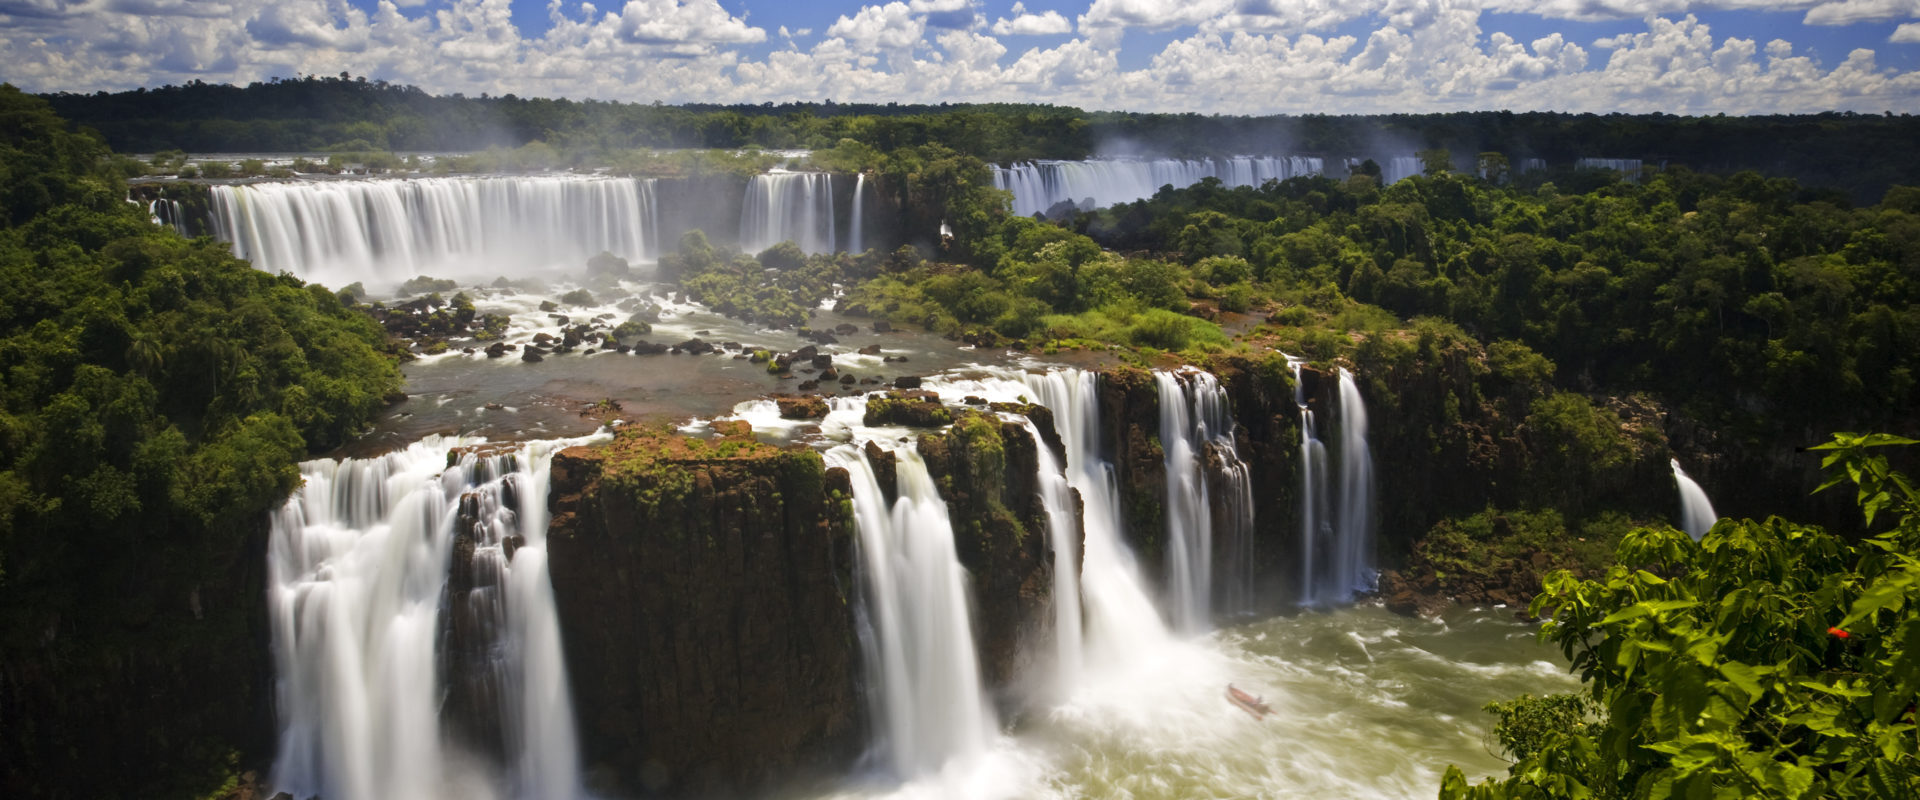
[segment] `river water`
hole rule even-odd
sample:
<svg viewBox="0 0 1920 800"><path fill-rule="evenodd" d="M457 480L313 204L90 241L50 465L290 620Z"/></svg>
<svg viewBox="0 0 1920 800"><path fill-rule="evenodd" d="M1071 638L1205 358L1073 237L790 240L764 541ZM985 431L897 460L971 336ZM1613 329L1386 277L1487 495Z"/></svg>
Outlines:
<svg viewBox="0 0 1920 800"><path fill-rule="evenodd" d="M1066 698L1015 720L988 756L903 785L877 777L825 794L833 798L1331 798L1423 798L1433 796L1449 763L1475 778L1502 774L1508 763L1495 754L1484 704L1518 695L1573 691L1579 683L1565 672L1558 651L1535 640L1535 626L1514 621L1506 610L1460 609L1433 620L1401 617L1371 605L1251 622L1174 644L1130 663L1090 664L1086 681ZM1228 683L1264 698L1274 714L1258 720L1225 699Z"/></svg>

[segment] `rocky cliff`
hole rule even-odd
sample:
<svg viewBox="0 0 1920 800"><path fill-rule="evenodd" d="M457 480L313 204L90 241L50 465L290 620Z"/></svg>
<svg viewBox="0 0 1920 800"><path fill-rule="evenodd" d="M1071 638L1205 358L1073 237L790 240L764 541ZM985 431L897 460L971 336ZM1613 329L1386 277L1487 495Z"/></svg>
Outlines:
<svg viewBox="0 0 1920 800"><path fill-rule="evenodd" d="M650 430L624 432L608 446L569 449L555 456L551 494L550 565L582 739L581 750L592 790L618 795L665 793L708 796L755 792L810 775L838 775L849 765L864 740L852 587L853 539L846 473L827 469L811 450L781 450L739 435L706 441Z"/></svg>

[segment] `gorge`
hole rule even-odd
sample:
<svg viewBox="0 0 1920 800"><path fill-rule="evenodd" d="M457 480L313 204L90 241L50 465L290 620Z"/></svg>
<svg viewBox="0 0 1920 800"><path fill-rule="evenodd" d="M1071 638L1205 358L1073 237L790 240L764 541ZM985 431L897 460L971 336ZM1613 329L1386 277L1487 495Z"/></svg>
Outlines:
<svg viewBox="0 0 1920 800"><path fill-rule="evenodd" d="M1765 539L1740 518L1782 512L1863 528L1849 499L1821 493L1819 426L1897 424L1911 416L1906 282L1915 196L1841 210L1829 195L1618 160L1553 171L1594 185L1561 190L1521 157L1507 179L1434 156L1013 159L1000 166L931 145L865 156L849 144L814 156L752 154L754 169L246 179L42 182L85 199L5 229L7 320L0 589L11 602L0 696L16 750L0 779L22 796L737 797L1429 796L1455 766L1471 781L1505 771L1489 701L1584 691L1563 655L1538 641L1529 600L1588 578L1679 584L1681 569L1630 572L1648 552L1710 559ZM1228 700L1229 685L1262 697L1264 716Z"/></svg>

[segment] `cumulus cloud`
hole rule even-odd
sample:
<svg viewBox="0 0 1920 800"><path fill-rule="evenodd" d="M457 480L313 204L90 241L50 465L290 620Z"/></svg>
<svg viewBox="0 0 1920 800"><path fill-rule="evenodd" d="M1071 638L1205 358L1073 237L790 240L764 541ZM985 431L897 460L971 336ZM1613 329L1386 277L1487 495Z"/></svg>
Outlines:
<svg viewBox="0 0 1920 800"><path fill-rule="evenodd" d="M619 13L621 36L629 42L658 45L739 44L762 42L767 37L764 29L748 26L745 21L728 13L714 0L629 0Z"/></svg>
<svg viewBox="0 0 1920 800"><path fill-rule="evenodd" d="M379 0L372 10L347 0L85 0L0 0L0 57L10 81L32 91L118 89L198 79L235 82L344 71L418 85L430 91L651 101L750 102L833 98L843 101L1047 101L1090 108L1238 113L1352 113L1494 108L1675 113L1920 110L1920 75L1864 48L1821 64L1784 36L1768 40L1723 36L1693 16L1634 15L1619 35L1575 42L1562 33L1518 35L1491 22L1486 10L1506 0L1091 0L1078 20L1017 5L989 26L974 0L893 0L865 5L818 28L757 28L712 0L547 0L551 29L535 35L514 26L508 0L445 0L423 14L412 0ZM1608 18L1686 4L1686 0L1549 0L1549 14ZM1889 8L1873 0L1791 4L1794 19L1867 19ZM1131 28L1174 32L1151 52L1121 54L1121 35ZM1050 46L1011 46L1009 36L1061 36ZM1920 21L1893 31L1893 42L1920 42ZM1746 0L1690 5L1728 7Z"/></svg>
<svg viewBox="0 0 1920 800"><path fill-rule="evenodd" d="M879 6L864 6L852 17L841 16L826 30L826 35L843 41L856 50L862 51L893 50L911 50L923 41L926 25L924 18L906 4L896 1Z"/></svg>
<svg viewBox="0 0 1920 800"><path fill-rule="evenodd" d="M1029 13L1022 2L1016 2L1011 9L1012 17L997 19L991 29L994 35L1063 35L1072 32L1072 23L1057 11L1049 10L1039 14Z"/></svg>

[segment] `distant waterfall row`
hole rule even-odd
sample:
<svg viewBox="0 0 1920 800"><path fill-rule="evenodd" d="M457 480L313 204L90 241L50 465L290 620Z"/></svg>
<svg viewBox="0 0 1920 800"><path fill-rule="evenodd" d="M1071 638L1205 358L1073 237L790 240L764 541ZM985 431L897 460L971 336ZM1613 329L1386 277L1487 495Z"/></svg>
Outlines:
<svg viewBox="0 0 1920 800"><path fill-rule="evenodd" d="M286 182L212 187L212 221L217 237L233 244L236 254L268 272L286 272L335 287L354 282L396 283L414 274L500 272L500 265L579 264L602 250L635 260L653 257L660 246L659 212L651 179L540 177L441 178Z"/></svg>
<svg viewBox="0 0 1920 800"><path fill-rule="evenodd" d="M1038 161L993 168L994 187L1013 192L1013 212L1023 216L1044 213L1063 202L1077 204L1085 210L1149 198L1165 185L1183 189L1211 176L1228 186L1258 186L1268 181L1322 173L1324 164L1321 158L1293 156L1180 160L1174 159L1136 160Z"/></svg>
<svg viewBox="0 0 1920 800"><path fill-rule="evenodd" d="M723 236L737 234L741 248L753 253L790 239L808 253L831 252L843 246L858 253L867 246L872 187L863 177L856 180L851 199L851 226L846 242L839 241L833 176L823 173L774 173L751 178L740 201L737 232L730 220L692 219L676 224L662 220L674 210L658 180L558 175L272 182L211 186L211 229L257 267L335 286L358 282L385 286L419 274L483 278L547 268L573 269L603 250L633 261L649 261L672 247L681 231L695 226ZM149 210L155 218L180 228L178 205L158 200Z"/></svg>
<svg viewBox="0 0 1920 800"><path fill-rule="evenodd" d="M579 795L580 777L574 724L546 558L548 464L554 451L590 440L540 441L479 456L481 442L433 437L401 451L371 459L303 463L304 486L273 516L268 558L270 607L280 738L272 783L298 797L341 798L487 796L496 782L512 787L516 797L560 799ZM497 759L507 769L503 779L474 772L474 765ZM470 724L460 731L448 718L460 716Z"/></svg>

